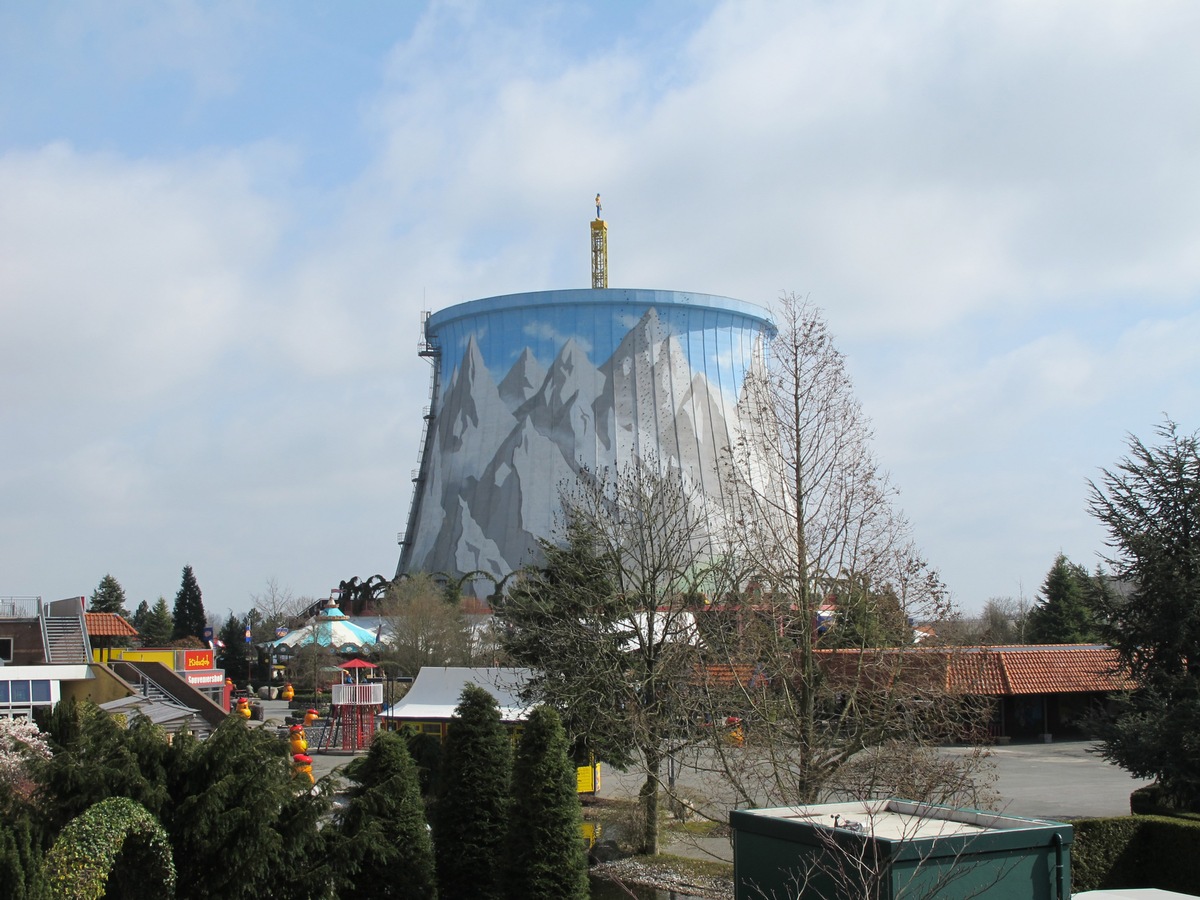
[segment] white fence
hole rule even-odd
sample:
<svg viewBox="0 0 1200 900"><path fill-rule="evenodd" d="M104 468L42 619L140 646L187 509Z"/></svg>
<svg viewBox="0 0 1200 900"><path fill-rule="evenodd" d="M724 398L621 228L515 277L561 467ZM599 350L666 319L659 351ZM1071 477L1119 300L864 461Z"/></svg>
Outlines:
<svg viewBox="0 0 1200 900"><path fill-rule="evenodd" d="M383 685L379 683L369 683L365 684L332 684L332 705L337 706L381 706L383 702Z"/></svg>

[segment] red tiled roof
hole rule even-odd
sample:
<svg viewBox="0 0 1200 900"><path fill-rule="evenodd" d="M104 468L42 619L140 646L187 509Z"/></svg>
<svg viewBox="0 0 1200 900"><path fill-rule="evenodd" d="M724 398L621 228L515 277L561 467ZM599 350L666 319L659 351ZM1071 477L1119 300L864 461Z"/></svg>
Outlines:
<svg viewBox="0 0 1200 900"><path fill-rule="evenodd" d="M979 696L1000 696L1009 693L1002 656L991 652L973 652L969 653L948 651L944 687L948 691Z"/></svg>
<svg viewBox="0 0 1200 900"><path fill-rule="evenodd" d="M1127 671L1121 668L1116 650L1102 645L1015 645L971 647L913 647L889 650L848 650L818 651L817 658L827 675L872 683L895 684L910 688L933 687L952 693L982 696L996 696L1127 691L1136 687Z"/></svg>
<svg viewBox="0 0 1200 900"><path fill-rule="evenodd" d="M127 621L122 617L114 613L106 613L84 612L85 624L89 637L134 637L138 635L138 631Z"/></svg>
<svg viewBox="0 0 1200 900"><path fill-rule="evenodd" d="M854 649L816 650L817 664L830 682L856 684L863 688L877 688L994 697L1005 696L1128 691L1136 686L1126 670L1120 668L1117 651L1104 645L1016 645L1008 646L942 647L914 647L858 650ZM769 683L758 668L747 664L711 665L701 667L699 675L709 687L746 688Z"/></svg>
<svg viewBox="0 0 1200 900"><path fill-rule="evenodd" d="M1127 671L1121 668L1116 651L1108 647L1079 645L1057 645L1053 646L1000 648L999 655L1010 695L1054 693L1104 692L1131 690L1134 684Z"/></svg>

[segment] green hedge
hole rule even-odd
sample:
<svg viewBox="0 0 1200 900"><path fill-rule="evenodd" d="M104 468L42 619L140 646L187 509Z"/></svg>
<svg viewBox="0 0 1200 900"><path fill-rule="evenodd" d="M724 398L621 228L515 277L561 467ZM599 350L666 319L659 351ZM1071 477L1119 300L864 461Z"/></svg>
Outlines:
<svg viewBox="0 0 1200 900"><path fill-rule="evenodd" d="M155 818L138 803L126 798L110 798L94 805L67 825L59 835L43 863L41 883L47 900L100 900L105 897L120 897L126 900L165 900L174 896L176 874L169 839Z"/></svg>
<svg viewBox="0 0 1200 900"><path fill-rule="evenodd" d="M1130 804L1131 812L1136 815L1157 815L1180 818L1192 818L1200 820L1200 804L1196 804L1190 809L1182 809L1176 806L1171 799L1159 784L1154 783L1132 791L1130 798Z"/></svg>
<svg viewBox="0 0 1200 900"><path fill-rule="evenodd" d="M1130 888L1154 888L1189 894L1200 894L1200 868L1195 864L1200 855L1200 821L1173 817L1136 815L1125 817L1086 819L1073 822L1075 833L1071 856L1072 891Z"/></svg>

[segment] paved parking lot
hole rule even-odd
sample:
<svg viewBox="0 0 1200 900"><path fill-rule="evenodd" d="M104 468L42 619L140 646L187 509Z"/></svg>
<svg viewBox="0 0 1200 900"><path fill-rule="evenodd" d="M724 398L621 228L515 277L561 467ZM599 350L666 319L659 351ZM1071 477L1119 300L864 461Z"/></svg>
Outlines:
<svg viewBox="0 0 1200 900"><path fill-rule="evenodd" d="M1014 815L1041 818L1068 818L1129 815L1129 796L1132 791L1150 782L1133 778L1126 772L1089 750L1096 744L1086 741L1064 741L1049 744L1029 743L1003 745L991 748L998 775L997 788L1004 800L1004 811ZM948 753L965 752L947 748Z"/></svg>
<svg viewBox="0 0 1200 900"><path fill-rule="evenodd" d="M1085 741L1063 741L1052 743L1020 743L997 746L991 749L997 776L996 787L1002 798L1002 811L1015 815L1039 818L1070 818L1129 814L1129 793L1148 782L1135 779L1089 750L1095 744ZM600 795L604 797L636 797L642 779L636 773L622 774L605 766ZM354 757L333 753L313 754L314 775L321 777L348 763ZM288 709L283 701L264 701L265 726L281 725ZM966 749L944 748L946 754L965 753ZM679 776L686 785L689 776L685 769Z"/></svg>
<svg viewBox="0 0 1200 900"><path fill-rule="evenodd" d="M1071 741L1047 744L1037 743L1003 745L992 748L997 777L996 788L1003 799L997 811L1032 818L1059 819L1129 814L1129 793L1147 782L1131 778L1126 772L1088 750L1095 745L1090 742ZM691 838L676 834L664 835L662 850L678 855L732 860L732 851L728 838ZM619 773L606 768L600 797L635 798L643 780L635 773ZM694 786L694 774L685 770L679 773L680 783ZM948 755L971 752L964 748L943 748Z"/></svg>
<svg viewBox="0 0 1200 900"><path fill-rule="evenodd" d="M1129 795L1134 789L1150 782L1136 779L1089 750L1095 744L1085 741L1065 741L1053 743L1025 743L1002 745L990 748L996 769L996 788L1002 799L1000 811L1014 815L1038 818L1070 818L1125 815L1129 813ZM601 797L635 797L643 779L635 773L619 773L605 767ZM694 780L694 774L685 769L678 775L682 784L703 790ZM947 754L961 754L971 752L965 748L949 747L941 751Z"/></svg>

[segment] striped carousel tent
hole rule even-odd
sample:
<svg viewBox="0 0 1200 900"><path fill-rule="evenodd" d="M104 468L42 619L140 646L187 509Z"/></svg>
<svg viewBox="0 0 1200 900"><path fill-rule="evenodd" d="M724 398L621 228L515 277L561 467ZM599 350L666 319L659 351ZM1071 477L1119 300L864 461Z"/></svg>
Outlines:
<svg viewBox="0 0 1200 900"><path fill-rule="evenodd" d="M356 624L335 605L330 604L304 626L294 630L267 645L273 649L287 647L294 650L313 644L329 648L335 652L345 654L359 654L368 652L379 643L379 633Z"/></svg>

